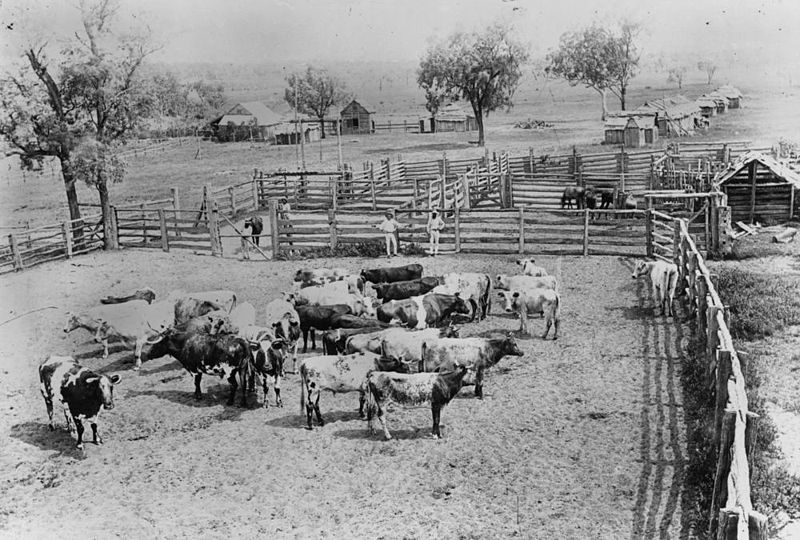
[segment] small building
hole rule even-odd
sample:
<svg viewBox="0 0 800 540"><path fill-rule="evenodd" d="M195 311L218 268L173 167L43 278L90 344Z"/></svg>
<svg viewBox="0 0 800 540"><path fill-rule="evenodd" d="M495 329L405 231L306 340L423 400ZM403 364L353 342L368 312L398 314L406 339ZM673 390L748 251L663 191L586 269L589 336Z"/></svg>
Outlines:
<svg viewBox="0 0 800 540"><path fill-rule="evenodd" d="M637 115L624 114L607 117L604 128L604 144L622 145L632 148L639 148L648 144L652 144L658 140L658 129L656 124L654 115Z"/></svg>
<svg viewBox="0 0 800 540"><path fill-rule="evenodd" d="M681 95L676 95L671 97L652 100L647 102L633 111L634 115L655 115L655 120L659 136L681 136L693 134L696 127L703 125L700 109L696 102L692 101Z"/></svg>
<svg viewBox="0 0 800 540"><path fill-rule="evenodd" d="M261 102L242 102L235 105L222 115L209 123L219 142L248 140L274 142L275 138L275 128L281 121L280 117Z"/></svg>
<svg viewBox="0 0 800 540"><path fill-rule="evenodd" d="M800 188L800 174L782 162L769 155L758 152L748 152L740 157L725 170L718 174L714 181L715 187L727 195L733 221L757 222L784 222L797 216L795 200L795 194Z"/></svg>
<svg viewBox="0 0 800 540"><path fill-rule="evenodd" d="M459 105L455 103L450 103L439 109L434 117L431 118L431 131L436 132L461 132L474 131L478 129L477 121L474 115L467 112Z"/></svg>
<svg viewBox="0 0 800 540"><path fill-rule="evenodd" d="M707 95L703 95L698 98L696 102L700 110L701 115L705 118L710 118L717 115L717 100Z"/></svg>
<svg viewBox="0 0 800 540"><path fill-rule="evenodd" d="M361 100L354 99L341 111L342 127L342 134L369 134L374 132L372 116L376 110Z"/></svg>
<svg viewBox="0 0 800 540"><path fill-rule="evenodd" d="M728 108L732 109L736 109L741 107L741 100L743 96L741 92L736 88L731 85L726 85L719 87L716 92L728 99Z"/></svg>
<svg viewBox="0 0 800 540"><path fill-rule="evenodd" d="M281 122L275 128L275 144L280 145L290 145L299 144L300 140L300 135L302 132L304 144L319 141L321 138L321 127L318 119L312 118L305 114L297 114L297 123L292 110L281 117Z"/></svg>
<svg viewBox="0 0 800 540"><path fill-rule="evenodd" d="M718 114L722 114L726 112L729 106L729 102L728 98L716 91L707 94L706 96L715 101L716 106L716 110Z"/></svg>

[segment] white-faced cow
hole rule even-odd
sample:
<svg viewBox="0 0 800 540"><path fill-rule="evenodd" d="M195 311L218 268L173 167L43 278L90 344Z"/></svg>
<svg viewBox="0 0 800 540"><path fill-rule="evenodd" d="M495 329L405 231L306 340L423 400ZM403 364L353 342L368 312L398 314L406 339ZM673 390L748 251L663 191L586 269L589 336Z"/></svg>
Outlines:
<svg viewBox="0 0 800 540"><path fill-rule="evenodd" d="M527 289L523 290L500 291L499 295L505 302L505 311L511 313L518 313L521 323L520 332L525 335L529 335L528 322L528 314L544 313L545 319L545 331L541 338L545 340L552 325L554 329L553 339L557 339L560 320L560 298L557 292L550 289Z"/></svg>
<svg viewBox="0 0 800 540"><path fill-rule="evenodd" d="M295 373L297 358L297 351L301 334L299 316L293 304L282 299L277 299L268 303L265 309L265 321L268 326L273 328L275 332L275 337L283 339L286 343L287 349L292 355L292 372Z"/></svg>
<svg viewBox="0 0 800 540"><path fill-rule="evenodd" d="M423 296L415 297L407 300L391 301L380 306L377 311L378 320L392 324L400 324L410 328L421 329L443 325L453 313L458 313L468 315L471 309L458 294L451 295L447 294L430 293Z"/></svg>
<svg viewBox="0 0 800 540"><path fill-rule="evenodd" d="M259 346L254 350L254 362L253 371L254 377L250 379L250 390L254 391L255 377L261 378L264 396L263 407L268 409L268 386L270 381L272 381L275 394L277 407L282 407L283 403L281 397L281 382L285 375L285 370L284 366L286 354L285 342L281 339L276 339L270 342L263 341L259 342Z"/></svg>
<svg viewBox="0 0 800 540"><path fill-rule="evenodd" d="M515 261L518 265L522 266L522 274L524 275L537 277L546 276L548 275L547 271L543 268L536 265L534 259L530 258L526 258Z"/></svg>
<svg viewBox="0 0 800 540"><path fill-rule="evenodd" d="M437 439L441 437L440 426L440 417L441 409L445 406L458 394L467 371L466 366L457 366L456 370L448 372L407 374L376 371L370 373L367 379L368 413L368 426L370 434L374 433L372 417L377 414L387 440L392 438L387 426L385 415L385 405L389 402L405 405L415 406L430 403L433 419L432 436Z"/></svg>
<svg viewBox="0 0 800 540"><path fill-rule="evenodd" d="M457 294L466 302L469 302L471 308L470 323L477 317L479 321L485 319L490 311L491 305L491 280L489 276L485 274L475 273L449 273L442 276L442 284L433 289L432 293L448 294L452 295Z"/></svg>
<svg viewBox="0 0 800 540"><path fill-rule="evenodd" d="M300 398L301 412L306 414L308 429L312 429L312 413L315 413L320 426L325 425L319 407L320 394L322 390L329 390L335 393L360 392L359 413L363 418L367 375L375 370L400 370L404 368L401 363L384 360L378 355L370 353L358 353L350 355L331 355L311 357L303 360L300 365L301 385L301 394Z"/></svg>
<svg viewBox="0 0 800 540"><path fill-rule="evenodd" d="M94 443L99 445L103 442L98 432L98 418L101 409L114 409L113 387L120 382L120 376L116 374L111 376L99 375L80 365L70 356L50 356L38 367L41 391L45 402L49 419L49 429L54 430L53 415L53 403L55 398L62 404L68 429L72 431L73 423L77 433L77 448L83 450L84 419L90 422Z"/></svg>
<svg viewBox="0 0 800 540"><path fill-rule="evenodd" d="M418 279L422 277L423 267L419 264L412 264L399 267L392 267L373 269L363 269L360 275L365 281L373 283L390 283L402 281L408 281Z"/></svg>
<svg viewBox="0 0 800 540"><path fill-rule="evenodd" d="M457 363L467 366L470 371L463 381L464 386L475 385L475 396L481 400L483 396L483 383L485 370L495 365L505 356L523 356L523 352L519 348L513 337L509 336L494 338L482 338L478 337L464 338L443 338L431 343L423 343L422 352L421 372L449 371L454 370Z"/></svg>
<svg viewBox="0 0 800 540"><path fill-rule="evenodd" d="M496 277L495 288L503 290L538 288L550 289L558 292L558 284L555 276L539 276L539 277L524 275L512 275L498 274Z"/></svg>
<svg viewBox="0 0 800 540"><path fill-rule="evenodd" d="M653 298L661 310L662 315L673 315L672 305L674 301L679 273L677 266L673 263L669 263L661 260L653 261L644 261L638 260L632 275L633 279L643 276L648 275L651 282Z"/></svg>

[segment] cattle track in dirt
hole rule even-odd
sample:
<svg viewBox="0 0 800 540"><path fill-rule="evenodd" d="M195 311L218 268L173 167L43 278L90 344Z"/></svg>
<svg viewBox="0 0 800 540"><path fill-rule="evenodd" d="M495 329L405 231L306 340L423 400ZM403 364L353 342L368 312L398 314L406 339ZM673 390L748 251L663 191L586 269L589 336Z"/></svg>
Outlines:
<svg viewBox="0 0 800 540"><path fill-rule="evenodd" d="M631 280L632 262L610 257L536 257L537 263L560 275L562 300L562 334L558 341L517 337L525 357L508 357L487 373L482 402L465 389L442 413L443 441L430 440L430 409L394 409L388 419L394 442L368 435L365 423L358 419L356 394L323 396L326 427L307 432L298 409L299 391L296 374L283 383L284 408L227 408L227 383L204 379L204 400L195 403L191 378L169 357L144 363L140 375L130 372L129 352L114 350L106 361L94 356L98 348L85 334L61 337L62 315L51 309L37 314L35 321L17 321L0 329L3 370L16 375L0 377L0 423L4 452L0 453L0 532L13 537L32 535L166 537L206 534L284 538L329 537L556 538L685 537L681 509L686 457L680 380L681 344L689 330L653 314L648 284ZM302 263L285 261L256 266L187 254L130 250L86 256L95 264L79 268L65 262L42 266L0 280L0 294L17 313L50 303L83 310L104 295L130 291L145 283L161 293L174 289L234 289L259 308L280 294ZM85 459L74 453L74 441L64 431L48 432L35 367L45 353L78 353L92 369L122 373L114 408L101 416L105 446L88 444ZM455 270L495 274L515 271L514 256L461 256L421 259L427 276ZM462 336L515 332L520 322L501 313L497 301L487 320L463 326ZM356 269L385 263L364 259L312 260L313 266L343 266ZM543 321L533 317L530 327L541 333ZM418 260L402 257L391 263L407 264Z"/></svg>

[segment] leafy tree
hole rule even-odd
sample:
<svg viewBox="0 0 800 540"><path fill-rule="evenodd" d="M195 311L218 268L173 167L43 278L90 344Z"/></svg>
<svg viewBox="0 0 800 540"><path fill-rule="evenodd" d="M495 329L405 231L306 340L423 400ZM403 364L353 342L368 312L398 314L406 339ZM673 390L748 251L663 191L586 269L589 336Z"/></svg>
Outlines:
<svg viewBox="0 0 800 540"><path fill-rule="evenodd" d="M610 92L620 100L621 109L625 110L628 85L638 71L639 55L635 40L640 30L637 24L623 22L617 34L599 26L593 25L582 30L562 34L558 48L547 55L546 74L566 79L571 86L583 85L598 92L602 100L602 120L607 118L606 93Z"/></svg>
<svg viewBox="0 0 800 540"><path fill-rule="evenodd" d="M686 66L681 65L679 66L673 66L668 69L668 75L667 82L673 82L677 83L679 89L682 89L682 83L687 70Z"/></svg>
<svg viewBox="0 0 800 540"><path fill-rule="evenodd" d="M4 135L11 147L10 153L18 155L23 166L29 169L40 167L44 158L53 157L60 162L71 220L79 220L81 216L75 184L77 180L82 180L97 190L104 220L106 248L114 248L115 239L110 232L110 207L108 183L120 181L124 175L124 162L116 156L116 150L150 106L147 88L137 76L143 60L156 49L148 48L148 35L116 35L111 26L118 7L109 0L101 0L95 3L80 3L83 27L53 60L46 42L26 46L19 72L0 79L0 109L4 110L0 123L0 134ZM78 241L82 238L82 227L74 230Z"/></svg>
<svg viewBox="0 0 800 540"><path fill-rule="evenodd" d="M326 70L309 67L304 74L293 74L287 77L286 81L289 87L285 89L284 100L294 108L295 102L295 90L297 97L297 110L302 113L312 115L319 119L322 138L325 138L325 132L324 119L332 105L342 104L348 97L344 83L337 78L329 74Z"/></svg>
<svg viewBox="0 0 800 540"><path fill-rule="evenodd" d="M522 75L521 66L528 61L529 54L526 46L510 37L508 28L495 24L482 32L454 33L442 42L430 47L421 61L417 73L417 82L425 92L427 109L434 115L444 101L464 99L470 102L478 125L480 147L485 145L484 117L498 108L509 108L513 106L512 98Z"/></svg>
<svg viewBox="0 0 800 540"><path fill-rule="evenodd" d="M715 74L718 68L717 64L713 60L705 59L698 62L697 65L698 70L705 72L707 77L707 84L710 85Z"/></svg>

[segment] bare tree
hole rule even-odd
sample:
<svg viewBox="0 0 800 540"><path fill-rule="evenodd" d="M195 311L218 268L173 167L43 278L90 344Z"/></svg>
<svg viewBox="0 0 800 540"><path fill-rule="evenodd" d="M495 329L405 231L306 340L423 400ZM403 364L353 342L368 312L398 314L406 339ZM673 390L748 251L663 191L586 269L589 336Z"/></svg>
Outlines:
<svg viewBox="0 0 800 540"><path fill-rule="evenodd" d="M705 72L707 77L707 84L710 85L715 74L718 68L717 64L713 60L705 59L698 62L697 65L698 70Z"/></svg>

